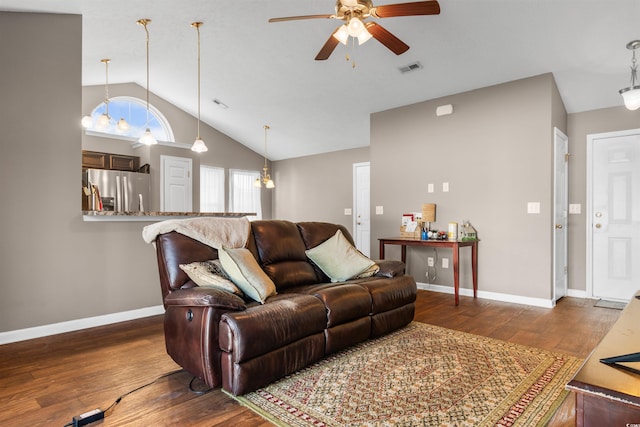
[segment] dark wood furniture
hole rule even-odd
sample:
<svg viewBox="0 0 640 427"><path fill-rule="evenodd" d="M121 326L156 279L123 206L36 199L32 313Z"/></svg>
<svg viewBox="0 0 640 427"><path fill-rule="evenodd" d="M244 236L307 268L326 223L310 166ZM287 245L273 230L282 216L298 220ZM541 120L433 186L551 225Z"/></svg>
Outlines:
<svg viewBox="0 0 640 427"><path fill-rule="evenodd" d="M618 320L586 360L581 368L567 385L567 389L575 393L576 401L576 423L577 427L586 426L632 426L640 425L640 375L626 371L601 363L599 359L640 352L640 300L634 297L624 310ZM639 362L628 365L638 369Z"/></svg>
<svg viewBox="0 0 640 427"><path fill-rule="evenodd" d="M455 302L455 306L459 305L459 247L471 247L472 253L471 261L472 265L473 289L474 298L477 298L477 264L478 240L468 241L432 240L422 240L399 237L392 238L379 238L380 246L379 254L381 259L385 259L385 245L401 245L401 258L402 262L406 263L406 246L437 247L452 248L453 258L454 288Z"/></svg>

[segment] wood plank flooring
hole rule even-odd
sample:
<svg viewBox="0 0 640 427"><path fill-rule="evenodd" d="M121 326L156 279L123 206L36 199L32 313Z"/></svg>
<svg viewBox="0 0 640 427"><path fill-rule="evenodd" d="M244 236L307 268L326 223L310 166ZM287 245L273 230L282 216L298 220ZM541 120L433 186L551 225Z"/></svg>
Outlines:
<svg viewBox="0 0 640 427"><path fill-rule="evenodd" d="M90 426L166 426L170 425L207 426L272 426L267 421L237 403L218 389L202 395L189 391L190 375L182 371L161 377L180 369L165 352L161 315L148 318L0 346L0 426L65 426L74 416L96 408L107 409L119 396L157 379L153 384L127 395L108 413L104 421L95 422ZM415 320L525 345L586 357L618 318L620 310L593 307L593 301L573 298L563 298L554 310L461 297L459 307L454 307L452 295L419 290ZM556 426L574 425L573 401L569 398L549 425ZM204 384L195 381L193 388L202 388Z"/></svg>

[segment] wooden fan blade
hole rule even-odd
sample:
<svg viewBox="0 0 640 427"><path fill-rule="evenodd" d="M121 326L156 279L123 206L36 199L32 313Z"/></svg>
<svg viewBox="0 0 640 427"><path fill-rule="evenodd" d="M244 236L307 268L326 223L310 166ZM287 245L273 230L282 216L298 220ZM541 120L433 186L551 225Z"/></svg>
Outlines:
<svg viewBox="0 0 640 427"><path fill-rule="evenodd" d="M272 18L267 21L271 23L275 22L279 22L296 20L317 19L328 19L335 18L335 15L329 14L324 14L320 15L315 15L293 16L288 17Z"/></svg>
<svg viewBox="0 0 640 427"><path fill-rule="evenodd" d="M434 0L428 0L430 1L425 1L410 3L403 3L378 6L371 10L371 15L380 18L406 16L429 15L436 15L440 13L440 7L438 2Z"/></svg>
<svg viewBox="0 0 640 427"><path fill-rule="evenodd" d="M335 49L339 42L333 35L337 32L340 27L337 28L332 34L318 53L314 60L325 60L329 58L332 53Z"/></svg>
<svg viewBox="0 0 640 427"><path fill-rule="evenodd" d="M366 27L370 34L377 40L397 55L399 55L405 52L409 49L409 46L403 42L387 30L380 25L374 22L366 22Z"/></svg>

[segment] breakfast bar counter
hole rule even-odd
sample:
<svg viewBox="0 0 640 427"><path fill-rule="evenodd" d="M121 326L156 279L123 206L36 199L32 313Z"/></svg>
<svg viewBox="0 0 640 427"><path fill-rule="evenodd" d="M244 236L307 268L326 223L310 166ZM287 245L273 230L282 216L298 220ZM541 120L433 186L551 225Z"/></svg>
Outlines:
<svg viewBox="0 0 640 427"><path fill-rule="evenodd" d="M101 211L82 211L83 221L107 222L126 221L132 222L137 221L156 222L171 219L182 219L198 217L213 217L236 218L248 216L255 216L256 213L215 212L161 212L149 211L141 212L137 211L131 212Z"/></svg>

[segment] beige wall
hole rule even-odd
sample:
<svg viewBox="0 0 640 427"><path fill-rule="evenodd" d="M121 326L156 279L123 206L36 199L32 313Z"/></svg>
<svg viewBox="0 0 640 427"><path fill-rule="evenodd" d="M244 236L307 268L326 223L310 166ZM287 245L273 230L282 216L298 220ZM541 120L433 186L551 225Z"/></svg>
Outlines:
<svg viewBox="0 0 640 427"><path fill-rule="evenodd" d="M477 230L481 241L479 245L479 283L483 291L549 300L552 294L551 271L552 215L553 125L561 125L565 114L551 74L534 77L373 114L371 118L371 169L372 207L383 206L384 215L372 215L372 245L380 238L398 235L401 215L406 212L421 211L422 203L437 203L435 229L446 230L450 220L458 223L468 219ZM408 251L408 270L419 281L425 281L427 256L436 256L433 249L421 248ZM461 287L471 288L468 250L461 250ZM453 282L452 269L438 267L436 284L451 286ZM435 117L436 106L452 103L454 111L451 116ZM541 202L541 214L527 214L527 202ZM437 254L438 258L449 257L451 265L451 251L441 250ZM399 249L391 247L387 251L391 257L399 257ZM435 193L427 193L428 183L435 184ZM449 182L450 191L445 193L441 189L444 182ZM378 249L372 246L372 254Z"/></svg>
<svg viewBox="0 0 640 427"><path fill-rule="evenodd" d="M276 186L274 194L274 218L296 221L322 221L342 224L353 233L353 216L344 215L344 208L353 208L353 163L369 162L369 148L359 148L348 150L273 162L274 170L273 176Z"/></svg>
<svg viewBox="0 0 640 427"><path fill-rule="evenodd" d="M587 271L586 250L586 219L587 196L586 192L587 172L587 153L586 144L588 135L593 134L640 128L640 110L630 111L623 106L572 114L568 115L569 150L571 154L569 166L569 195L570 203L581 205L581 215L569 215L569 289L586 290L586 275Z"/></svg>

